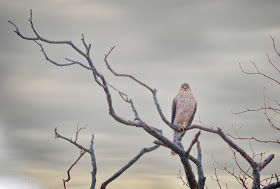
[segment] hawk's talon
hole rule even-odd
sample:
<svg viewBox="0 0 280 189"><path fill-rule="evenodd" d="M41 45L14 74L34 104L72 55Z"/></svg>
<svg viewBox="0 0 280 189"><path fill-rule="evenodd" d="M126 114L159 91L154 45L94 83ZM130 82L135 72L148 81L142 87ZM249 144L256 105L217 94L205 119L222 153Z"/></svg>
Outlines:
<svg viewBox="0 0 280 189"><path fill-rule="evenodd" d="M171 156L175 156L176 155L171 149Z"/></svg>
<svg viewBox="0 0 280 189"><path fill-rule="evenodd" d="M183 123L182 125L179 129L179 131L186 131L187 128L186 127Z"/></svg>

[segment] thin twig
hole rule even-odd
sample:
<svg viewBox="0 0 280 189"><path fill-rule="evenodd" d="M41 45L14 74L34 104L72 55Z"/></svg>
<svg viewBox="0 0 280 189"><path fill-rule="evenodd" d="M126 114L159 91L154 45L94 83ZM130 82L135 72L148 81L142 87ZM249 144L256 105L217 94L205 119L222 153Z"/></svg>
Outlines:
<svg viewBox="0 0 280 189"><path fill-rule="evenodd" d="M71 170L77 163L82 157L86 152L87 151L82 151L80 154L80 155L77 160L73 163L67 171L68 178L65 180L64 178L63 181L64 189L66 189L66 182L69 182L71 178L70 176L70 172Z"/></svg>

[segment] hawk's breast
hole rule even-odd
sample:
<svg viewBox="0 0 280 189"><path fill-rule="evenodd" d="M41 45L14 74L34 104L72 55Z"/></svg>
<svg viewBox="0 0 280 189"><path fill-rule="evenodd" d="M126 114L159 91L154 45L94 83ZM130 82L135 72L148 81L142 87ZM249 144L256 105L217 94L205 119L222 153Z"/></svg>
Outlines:
<svg viewBox="0 0 280 189"><path fill-rule="evenodd" d="M176 125L182 125L185 121L185 123L187 126L194 112L196 103L197 103L195 98L191 91L186 91L188 92L183 92L177 96L176 114L175 119L174 121Z"/></svg>

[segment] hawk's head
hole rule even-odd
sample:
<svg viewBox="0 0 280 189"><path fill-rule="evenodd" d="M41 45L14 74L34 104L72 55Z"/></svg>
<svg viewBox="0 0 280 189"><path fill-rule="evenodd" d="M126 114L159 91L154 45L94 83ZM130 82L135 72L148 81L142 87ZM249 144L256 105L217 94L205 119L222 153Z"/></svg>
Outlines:
<svg viewBox="0 0 280 189"><path fill-rule="evenodd" d="M186 90L190 89L190 87L188 83L185 83L181 85L180 91L188 91Z"/></svg>

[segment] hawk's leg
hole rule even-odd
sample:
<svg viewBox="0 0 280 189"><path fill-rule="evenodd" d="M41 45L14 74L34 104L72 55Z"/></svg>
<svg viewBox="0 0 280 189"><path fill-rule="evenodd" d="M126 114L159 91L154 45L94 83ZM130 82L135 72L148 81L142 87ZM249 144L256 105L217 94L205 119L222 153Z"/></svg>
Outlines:
<svg viewBox="0 0 280 189"><path fill-rule="evenodd" d="M180 126L179 131L185 131L186 129L186 127L184 123L183 123L181 127Z"/></svg>

